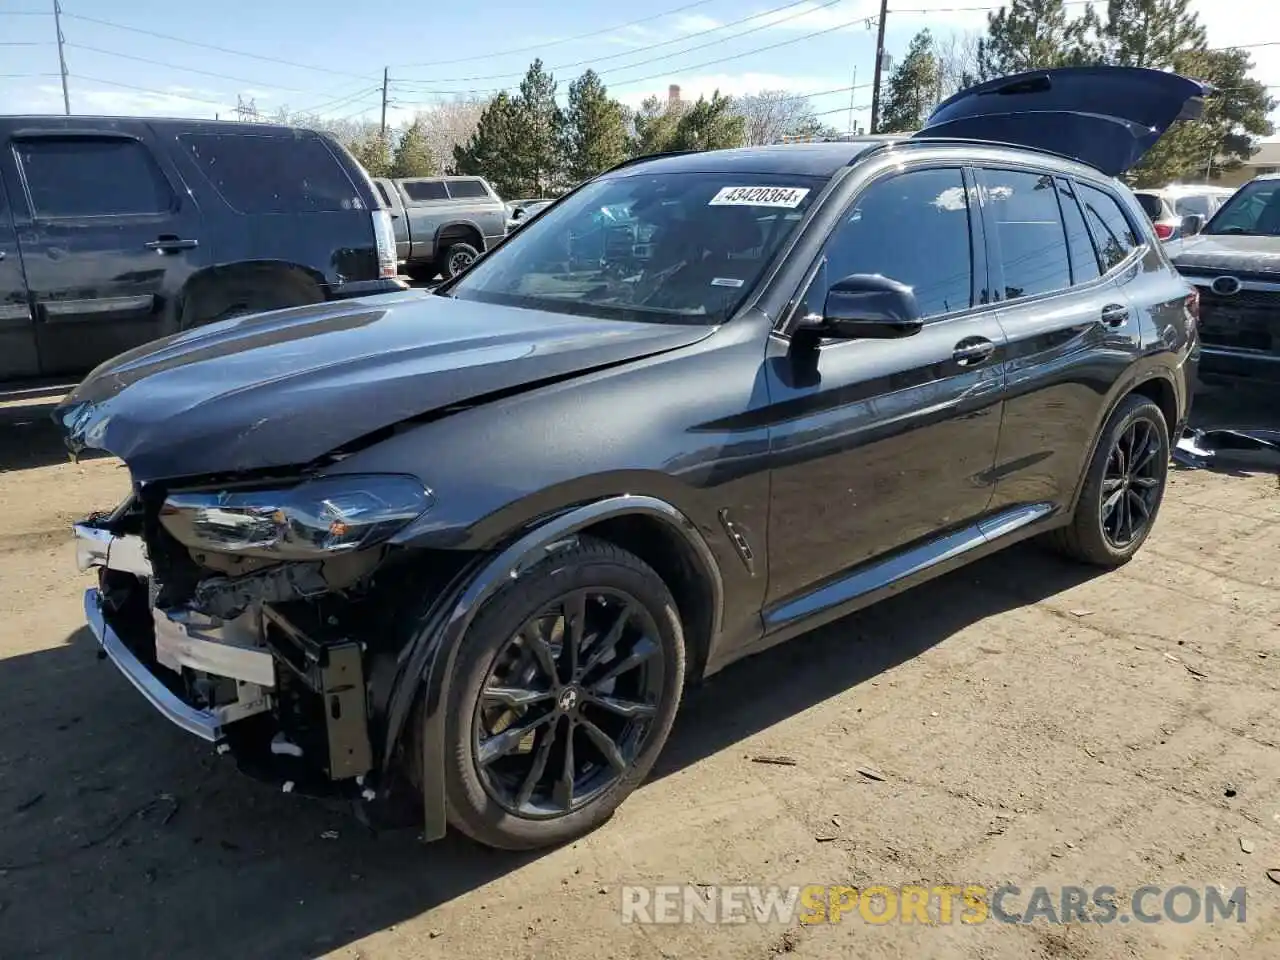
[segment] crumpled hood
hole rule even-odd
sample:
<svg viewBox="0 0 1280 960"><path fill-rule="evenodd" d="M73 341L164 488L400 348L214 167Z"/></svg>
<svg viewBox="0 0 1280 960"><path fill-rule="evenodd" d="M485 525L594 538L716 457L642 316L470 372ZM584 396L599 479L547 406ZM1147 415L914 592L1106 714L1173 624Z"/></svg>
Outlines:
<svg viewBox="0 0 1280 960"><path fill-rule="evenodd" d="M71 449L98 448L124 459L136 482L304 464L383 427L491 393L558 378L692 344L707 336L713 327L591 319L408 293L295 308L229 320L158 340L112 359L92 372L54 411Z"/></svg>
<svg viewBox="0 0 1280 960"><path fill-rule="evenodd" d="M1169 242L1165 249L1176 267L1192 270L1219 270L1226 274L1243 273L1273 273L1280 281L1280 237L1235 235L1207 235L1203 234Z"/></svg>

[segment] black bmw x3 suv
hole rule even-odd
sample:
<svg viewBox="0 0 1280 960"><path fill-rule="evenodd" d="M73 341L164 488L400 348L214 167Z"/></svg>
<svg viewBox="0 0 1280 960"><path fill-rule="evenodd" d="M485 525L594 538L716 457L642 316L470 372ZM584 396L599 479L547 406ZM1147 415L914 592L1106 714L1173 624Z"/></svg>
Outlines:
<svg viewBox="0 0 1280 960"><path fill-rule="evenodd" d="M56 412L72 448L109 450L128 464L134 489L125 503L76 525L80 567L99 573L85 613L107 656L163 715L260 773L308 790L340 790L385 813L407 797L433 840L451 827L496 848L530 848L561 842L601 824L652 768L687 685L736 660L1000 548L1037 534L1084 563L1124 564L1146 539L1162 503L1171 443L1186 419L1196 349L1196 294L1174 270L1132 194L1115 180L1177 119L1195 115L1207 88L1180 76L1143 70L1077 69L1004 77L946 100L918 135L658 156L629 162L579 187L439 289L294 308L215 323L127 353L94 371Z"/></svg>

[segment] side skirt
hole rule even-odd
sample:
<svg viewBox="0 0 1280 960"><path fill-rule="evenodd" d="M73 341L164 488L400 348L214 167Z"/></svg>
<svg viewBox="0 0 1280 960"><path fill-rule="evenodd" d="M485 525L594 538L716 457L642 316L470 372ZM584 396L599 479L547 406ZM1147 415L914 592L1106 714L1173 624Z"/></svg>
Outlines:
<svg viewBox="0 0 1280 960"><path fill-rule="evenodd" d="M708 666L707 676L739 659L781 643L1004 548L1066 522L1069 516L1050 503L1035 503L1010 508L978 522L884 559L853 569L805 593L770 605L762 612L765 633L758 642L734 651L733 655Z"/></svg>

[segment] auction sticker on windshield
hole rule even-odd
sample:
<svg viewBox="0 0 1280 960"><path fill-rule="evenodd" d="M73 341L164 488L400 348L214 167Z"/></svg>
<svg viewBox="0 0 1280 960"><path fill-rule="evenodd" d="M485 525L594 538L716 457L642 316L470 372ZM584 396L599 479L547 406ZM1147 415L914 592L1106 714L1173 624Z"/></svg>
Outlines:
<svg viewBox="0 0 1280 960"><path fill-rule="evenodd" d="M721 189L708 203L713 206L724 205L775 207L791 209L797 207L809 192L809 188L757 186L729 186Z"/></svg>

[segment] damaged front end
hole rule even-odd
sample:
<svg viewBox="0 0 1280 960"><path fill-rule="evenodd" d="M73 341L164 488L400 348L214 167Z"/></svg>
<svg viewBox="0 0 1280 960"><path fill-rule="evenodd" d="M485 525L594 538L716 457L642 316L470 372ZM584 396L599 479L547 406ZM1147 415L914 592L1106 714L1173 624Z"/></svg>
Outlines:
<svg viewBox="0 0 1280 960"><path fill-rule="evenodd" d="M99 586L85 593L86 618L103 651L155 708L175 724L233 754L244 772L311 794L347 793L370 801L393 791L382 770L384 715L404 647L451 572L448 558L423 565L423 557L387 546L388 538L431 507L432 493L413 477L393 475L309 479L290 483L225 483L166 490L159 485L145 485L110 514L95 514L74 526L79 568L98 570Z"/></svg>

